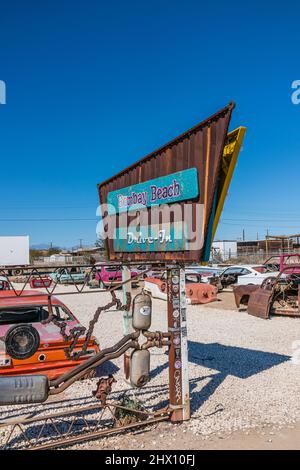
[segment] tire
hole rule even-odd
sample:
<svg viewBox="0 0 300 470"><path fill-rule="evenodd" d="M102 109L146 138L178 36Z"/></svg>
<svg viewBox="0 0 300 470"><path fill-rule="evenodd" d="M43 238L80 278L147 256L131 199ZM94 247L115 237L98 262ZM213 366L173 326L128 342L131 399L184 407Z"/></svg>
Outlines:
<svg viewBox="0 0 300 470"><path fill-rule="evenodd" d="M23 275L23 270L22 268L19 268L12 270L12 275L15 276L19 276Z"/></svg>
<svg viewBox="0 0 300 470"><path fill-rule="evenodd" d="M40 345L40 337L38 332L32 325L28 324L22 324L20 325L14 326L9 329L5 336L5 345L7 354L14 359L22 360L27 359L31 357L35 354L38 349Z"/></svg>

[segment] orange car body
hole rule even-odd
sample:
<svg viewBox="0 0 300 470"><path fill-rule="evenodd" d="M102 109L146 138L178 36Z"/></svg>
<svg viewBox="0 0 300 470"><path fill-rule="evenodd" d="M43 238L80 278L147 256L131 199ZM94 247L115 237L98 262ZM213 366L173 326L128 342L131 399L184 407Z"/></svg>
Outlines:
<svg viewBox="0 0 300 470"><path fill-rule="evenodd" d="M47 314L48 300L48 296L44 294L40 294L35 291L24 291L22 296L18 296L8 299L2 298L14 295L9 291L2 291L0 294L0 376L7 376L33 374L43 374L48 376L50 380L55 379L92 356L99 352L99 346L97 341L94 336L91 339L87 349L87 354L78 360L72 360L67 358L64 350L71 344L69 342L65 342L58 327L52 323L44 324L40 321L36 321L22 322L22 312L20 315L21 322L15 323L13 319L6 323L4 317L9 317L9 311L33 307L41 307L42 311ZM12 358L7 354L5 346L5 336L8 331L13 325L22 323L30 324L38 331L40 338L40 344L36 353L27 359L18 360ZM71 328L81 325L76 318L64 304L56 298L52 297L52 306L54 313L61 310L67 318L67 324L66 333L68 334ZM84 341L84 337L80 339L74 351L80 350ZM27 295L34 295L34 297L24 297Z"/></svg>
<svg viewBox="0 0 300 470"><path fill-rule="evenodd" d="M186 278L186 296L188 304L205 304L217 300L218 288L212 285L204 283L198 282L188 282L188 278ZM167 300L167 284L165 279L150 278L145 278L145 291L150 293L154 298L159 298L163 300Z"/></svg>

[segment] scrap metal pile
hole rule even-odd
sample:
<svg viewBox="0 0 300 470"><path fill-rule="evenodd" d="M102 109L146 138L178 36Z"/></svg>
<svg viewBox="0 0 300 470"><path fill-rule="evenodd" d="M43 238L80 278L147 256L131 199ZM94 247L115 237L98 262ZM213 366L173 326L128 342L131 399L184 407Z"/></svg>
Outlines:
<svg viewBox="0 0 300 470"><path fill-rule="evenodd" d="M247 306L248 313L255 316L267 319L272 315L300 316L300 265L293 265L293 267L286 267L279 273L277 277L271 276L265 279L260 286L248 284L234 287L234 291L235 301L238 308L242 305Z"/></svg>

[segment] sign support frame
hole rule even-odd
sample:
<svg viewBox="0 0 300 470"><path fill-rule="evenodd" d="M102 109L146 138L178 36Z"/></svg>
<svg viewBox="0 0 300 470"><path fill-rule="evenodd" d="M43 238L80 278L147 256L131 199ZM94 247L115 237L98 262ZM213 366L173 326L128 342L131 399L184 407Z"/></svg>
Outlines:
<svg viewBox="0 0 300 470"><path fill-rule="evenodd" d="M168 314L168 330L170 334L169 357L169 406L172 411L171 422L178 422L190 419L190 399L188 361L187 326L186 311L185 268L179 265L167 266L167 292Z"/></svg>

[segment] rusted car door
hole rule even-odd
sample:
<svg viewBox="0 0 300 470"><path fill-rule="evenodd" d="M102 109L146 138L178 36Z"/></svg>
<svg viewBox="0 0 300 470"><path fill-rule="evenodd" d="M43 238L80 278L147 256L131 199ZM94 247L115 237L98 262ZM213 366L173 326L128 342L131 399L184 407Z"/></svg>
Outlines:
<svg viewBox="0 0 300 470"><path fill-rule="evenodd" d="M248 305L248 314L265 319L269 318L271 303L273 293L273 289L269 290L259 287L259 288L252 292L249 298Z"/></svg>
<svg viewBox="0 0 300 470"><path fill-rule="evenodd" d="M253 292L254 291L260 288L260 286L249 284L247 285L241 285L235 286L233 287L233 291L237 308L240 308L241 305L248 305L249 299Z"/></svg>

